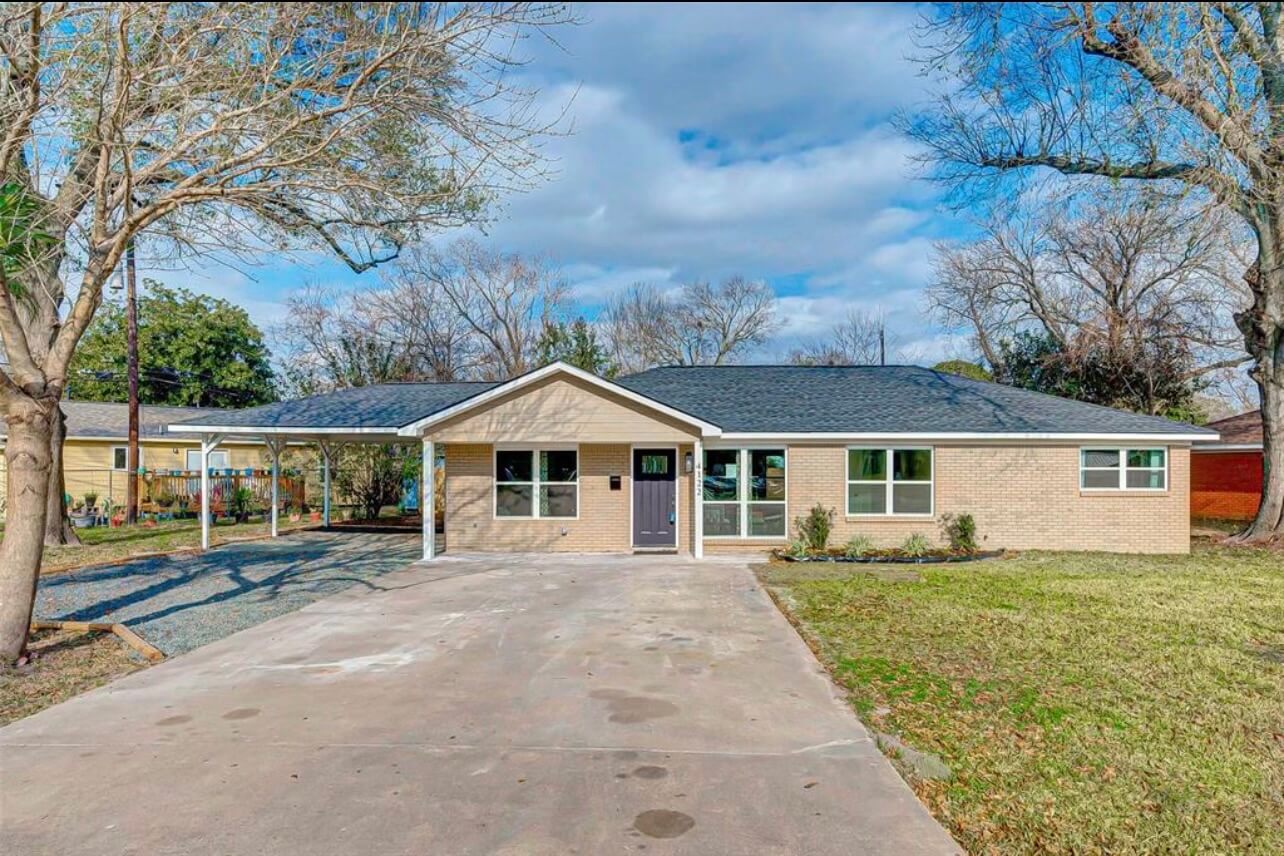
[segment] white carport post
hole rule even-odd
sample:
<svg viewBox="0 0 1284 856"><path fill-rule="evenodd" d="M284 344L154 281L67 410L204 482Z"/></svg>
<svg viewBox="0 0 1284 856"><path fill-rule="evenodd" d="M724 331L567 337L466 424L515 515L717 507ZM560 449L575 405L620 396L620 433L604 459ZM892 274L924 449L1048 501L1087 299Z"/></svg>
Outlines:
<svg viewBox="0 0 1284 856"><path fill-rule="evenodd" d="M419 495L422 523L422 541L423 561L432 560L435 555L435 444L425 437L422 442L422 456L421 479Z"/></svg>
<svg viewBox="0 0 1284 856"><path fill-rule="evenodd" d="M693 472L693 523L694 537L693 552L694 558L699 559L703 558L703 448L702 441L698 439L694 441L693 452L694 461Z"/></svg>
<svg viewBox="0 0 1284 856"><path fill-rule="evenodd" d="M318 445L322 454L323 470L323 526L328 529L331 524L331 458L329 444L321 441Z"/></svg>
<svg viewBox="0 0 1284 856"><path fill-rule="evenodd" d="M279 513L279 483L280 461L280 448L281 438L272 438L266 442L272 455L271 484L271 518L270 535L274 538L278 536Z"/></svg>
<svg viewBox="0 0 1284 856"><path fill-rule="evenodd" d="M201 546L202 550L208 549L210 540L210 505L209 453L214 450L225 437L220 434L204 434L201 439L200 452L201 506L200 510L201 522Z"/></svg>

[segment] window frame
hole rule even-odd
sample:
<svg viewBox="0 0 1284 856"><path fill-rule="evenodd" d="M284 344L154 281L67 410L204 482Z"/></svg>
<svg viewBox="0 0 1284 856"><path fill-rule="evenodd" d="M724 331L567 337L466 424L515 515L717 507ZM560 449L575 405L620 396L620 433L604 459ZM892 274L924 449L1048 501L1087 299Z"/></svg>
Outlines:
<svg viewBox="0 0 1284 856"><path fill-rule="evenodd" d="M111 448L111 470L117 472L128 472L128 445L113 445ZM143 445L140 443L138 449L138 469L144 469L146 456ZM116 465L116 455L119 450L124 456L125 465L118 467Z"/></svg>
<svg viewBox="0 0 1284 856"><path fill-rule="evenodd" d="M914 445L904 445L888 446L868 444L853 444L845 447L842 464L844 472L844 516L848 519L893 519L924 520L935 518L935 472L936 458L934 446ZM927 451L930 457L930 476L927 481L915 480L896 481L894 477L895 469L895 453L899 451ZM850 451L881 451L886 455L885 464L886 477L882 480L852 479L849 471ZM885 485L885 511L880 513L853 513L850 506L850 488L852 484ZM894 512L894 488L895 484L929 485L929 511L925 513Z"/></svg>
<svg viewBox="0 0 1284 856"><path fill-rule="evenodd" d="M231 468L231 461L230 450L216 448L209 453L211 458L209 468L212 470L227 469ZM199 461L200 449L184 449L184 471L191 472L200 472ZM226 466L222 467L218 467L213 464L212 459L215 454L220 454L225 456ZM192 467L185 466L190 462L190 457L194 452L197 456L197 466Z"/></svg>
<svg viewBox="0 0 1284 856"><path fill-rule="evenodd" d="M491 487L492 509L492 519L498 521L532 521L536 520L559 521L579 520L581 511L581 474L582 456L579 444L495 444L492 451ZM573 485L575 489L575 516L548 516L539 514L540 487L550 485ZM575 453L575 481L541 481L538 454L553 451L570 451ZM531 497L531 513L527 515L498 515L498 489L500 485L530 485L532 490ZM531 481L499 481L498 476L498 457L501 452L528 452L531 456Z"/></svg>
<svg viewBox="0 0 1284 856"><path fill-rule="evenodd" d="M1078 449L1078 486L1081 493L1111 494L1116 493L1135 493L1164 494L1170 491L1170 478L1171 450L1169 446L1138 446L1117 445L1113 446L1083 446ZM1163 467L1129 467L1127 463L1128 452L1162 451L1164 459ZM1129 471L1142 472L1150 472L1163 471L1163 487L1129 487L1127 483L1127 475ZM1118 467L1084 467L1084 452L1118 452ZM1113 487L1087 487L1084 483L1084 475L1085 471L1118 473L1117 485Z"/></svg>
<svg viewBox="0 0 1284 856"><path fill-rule="evenodd" d="M696 487L700 492L700 512L703 516L705 505L736 505L738 510L739 535L701 535L705 541L774 541L787 540L789 536L788 508L790 472L790 449L786 443L769 444L704 446L700 463L699 483ZM782 452L784 460L784 498L780 500L752 500L751 495L751 453L756 452ZM707 500L703 498L704 480L707 469L707 456L709 452L721 452L735 451L738 469L737 486L737 498L733 500ZM781 535L749 535L749 509L750 505L778 505L785 509L785 529ZM706 532L702 519L702 533Z"/></svg>

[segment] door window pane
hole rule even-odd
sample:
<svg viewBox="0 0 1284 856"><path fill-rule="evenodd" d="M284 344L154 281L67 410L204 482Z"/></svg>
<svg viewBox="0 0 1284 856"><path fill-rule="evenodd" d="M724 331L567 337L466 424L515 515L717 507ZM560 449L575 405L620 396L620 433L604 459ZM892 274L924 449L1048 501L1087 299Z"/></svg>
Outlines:
<svg viewBox="0 0 1284 856"><path fill-rule="evenodd" d="M930 514L932 509L932 484L893 484L893 514Z"/></svg>
<svg viewBox="0 0 1284 856"><path fill-rule="evenodd" d="M641 473L649 475L666 475L669 471L669 455L642 454L641 457Z"/></svg>
<svg viewBox="0 0 1284 856"><path fill-rule="evenodd" d="M879 449L853 449L848 451L848 481L881 481L886 479L886 451Z"/></svg>
<svg viewBox="0 0 1284 856"><path fill-rule="evenodd" d="M738 536L740 532L740 505L736 503L707 503L703 505L704 533L707 536Z"/></svg>
<svg viewBox="0 0 1284 856"><path fill-rule="evenodd" d="M848 514L885 514L887 510L886 505L886 488L884 484L848 484Z"/></svg>

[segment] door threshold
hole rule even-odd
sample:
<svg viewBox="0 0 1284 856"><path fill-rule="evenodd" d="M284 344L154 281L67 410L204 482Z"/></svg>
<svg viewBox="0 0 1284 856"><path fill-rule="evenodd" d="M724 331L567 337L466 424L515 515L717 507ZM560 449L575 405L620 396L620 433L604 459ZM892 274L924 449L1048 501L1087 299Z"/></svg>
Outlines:
<svg viewBox="0 0 1284 856"><path fill-rule="evenodd" d="M675 555L679 552L676 547L632 547L633 554L648 554L671 555Z"/></svg>

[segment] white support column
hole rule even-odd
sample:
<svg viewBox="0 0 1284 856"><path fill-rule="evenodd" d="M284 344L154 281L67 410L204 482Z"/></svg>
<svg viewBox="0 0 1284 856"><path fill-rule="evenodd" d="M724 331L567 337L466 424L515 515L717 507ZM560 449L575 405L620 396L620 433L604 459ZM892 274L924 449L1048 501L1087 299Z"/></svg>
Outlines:
<svg viewBox="0 0 1284 856"><path fill-rule="evenodd" d="M279 513L279 482L280 460L280 438L274 438L268 443L272 456L271 483L271 520L270 535L274 538L278 536Z"/></svg>
<svg viewBox="0 0 1284 856"><path fill-rule="evenodd" d="M422 538L423 560L432 560L435 556L435 444L425 437L422 442L422 460L419 499L422 521Z"/></svg>
<svg viewBox="0 0 1284 856"><path fill-rule="evenodd" d="M210 545L210 513L211 505L210 490L211 484L209 476L209 453L214 450L223 439L223 435L213 434L202 435L200 450L200 485L201 506L199 511L201 523L201 546L202 550L208 549Z"/></svg>
<svg viewBox="0 0 1284 856"><path fill-rule="evenodd" d="M693 554L696 559L703 559L703 448L702 441L698 439L694 443L693 454L694 458L693 477L693 515L694 535Z"/></svg>
<svg viewBox="0 0 1284 856"><path fill-rule="evenodd" d="M319 443L323 464L323 524L325 528L329 528L331 524L331 460L329 444L325 443Z"/></svg>

